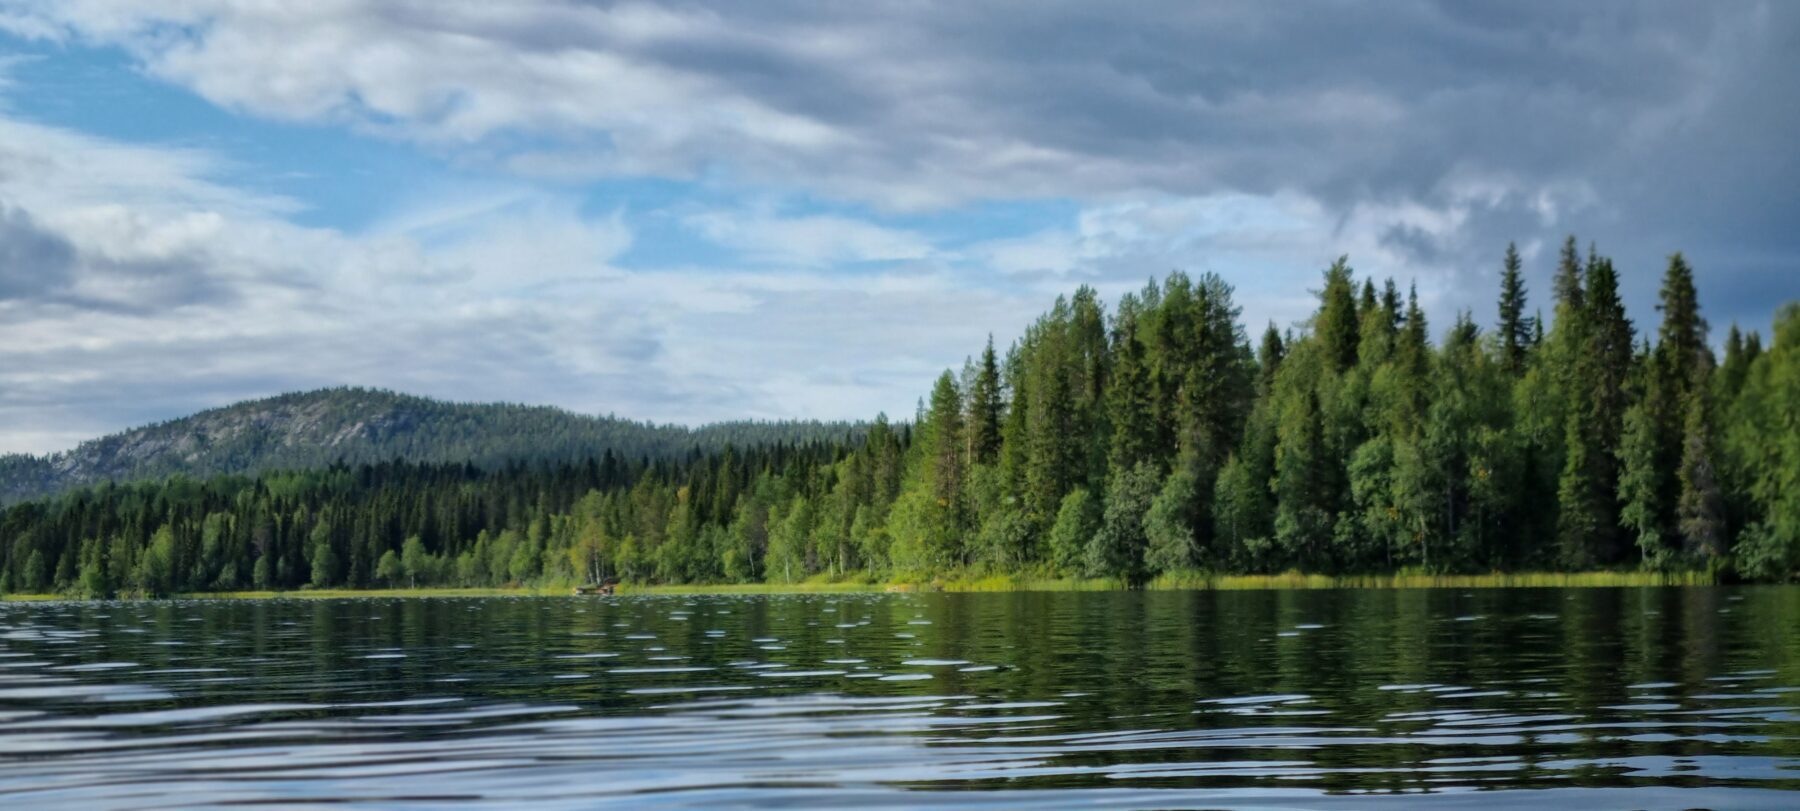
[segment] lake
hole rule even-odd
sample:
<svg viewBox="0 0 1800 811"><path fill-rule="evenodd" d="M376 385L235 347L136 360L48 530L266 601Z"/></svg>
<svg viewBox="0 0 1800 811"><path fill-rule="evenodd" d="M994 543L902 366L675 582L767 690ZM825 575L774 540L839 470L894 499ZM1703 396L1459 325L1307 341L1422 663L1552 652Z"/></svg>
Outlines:
<svg viewBox="0 0 1800 811"><path fill-rule="evenodd" d="M385 807L490 806L668 808L876 807L1091 808L1800 808L1800 587L1642 589L1372 590L544 598L461 598L0 604L0 807L158 808L349 801Z"/></svg>

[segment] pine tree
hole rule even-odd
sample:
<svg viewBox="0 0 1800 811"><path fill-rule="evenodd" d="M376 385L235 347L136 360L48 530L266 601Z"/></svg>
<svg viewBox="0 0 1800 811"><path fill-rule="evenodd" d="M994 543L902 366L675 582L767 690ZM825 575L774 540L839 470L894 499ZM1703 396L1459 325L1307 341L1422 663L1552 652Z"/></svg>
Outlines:
<svg viewBox="0 0 1800 811"><path fill-rule="evenodd" d="M1156 453L1154 400L1144 346L1136 337L1135 322L1122 325L1114 354L1115 362L1112 384L1109 393L1110 422L1113 429L1108 455L1108 468L1114 472L1128 470L1139 463L1153 459Z"/></svg>
<svg viewBox="0 0 1800 811"><path fill-rule="evenodd" d="M973 461L977 464L992 464L997 460L1001 445L1001 408L1000 375L991 333L982 354L970 396L970 415L969 430Z"/></svg>
<svg viewBox="0 0 1800 811"><path fill-rule="evenodd" d="M1678 507L1679 526L1685 551L1691 558L1716 559L1725 553L1725 508L1716 462L1718 457L1712 424L1710 394L1705 388L1697 386L1689 393L1683 429L1680 468L1680 497Z"/></svg>
<svg viewBox="0 0 1800 811"><path fill-rule="evenodd" d="M1504 257L1497 337L1500 342L1501 357L1506 369L1516 376L1524 374L1527 352L1533 342L1534 320L1524 315L1527 291L1521 274L1522 264L1514 243L1509 243Z"/></svg>
<svg viewBox="0 0 1800 811"><path fill-rule="evenodd" d="M1274 524L1275 540L1289 560L1300 565L1318 566L1324 563L1323 552L1330 540L1332 519L1325 470L1331 463L1326 454L1323 417L1317 393L1306 387L1286 405L1280 418L1275 468L1274 491L1276 507Z"/></svg>
<svg viewBox="0 0 1800 811"><path fill-rule="evenodd" d="M1313 331L1322 345L1325 356L1332 365L1332 370L1340 372L1355 365L1357 360L1359 330L1351 269L1348 265L1348 256L1342 256L1324 274L1324 287L1320 292L1321 308L1314 318Z"/></svg>
<svg viewBox="0 0 1800 811"><path fill-rule="evenodd" d="M961 396L952 375L947 369L938 379L932 391L929 414L931 437L930 448L932 496L939 509L950 518L953 525L961 519L961 503L965 473L962 436L963 430Z"/></svg>
<svg viewBox="0 0 1800 811"><path fill-rule="evenodd" d="M1263 334L1257 353L1257 367L1256 396L1259 401L1266 400L1273 390L1275 377L1285 356L1286 350L1282 337L1274 323L1270 322Z"/></svg>
<svg viewBox="0 0 1800 811"><path fill-rule="evenodd" d="M1678 251L1670 257L1659 296L1658 309L1664 317L1659 331L1657 350L1677 399L1684 400L1692 384L1698 379L1702 365L1710 365L1711 355L1705 343L1709 325L1700 317L1692 271Z"/></svg>
<svg viewBox="0 0 1800 811"><path fill-rule="evenodd" d="M1026 513L1038 526L1047 526L1053 519L1064 495L1078 480L1083 438L1077 430L1069 376L1065 365L1054 357L1041 358L1031 386L1032 398L1029 422L1025 477Z"/></svg>
<svg viewBox="0 0 1800 811"><path fill-rule="evenodd" d="M1617 458L1627 401L1625 392L1632 364L1632 328L1618 296L1617 278L1610 261L1592 253L1584 273L1587 282L1583 298L1581 343L1574 361L1573 387L1566 434L1567 454L1559 487L1560 509L1558 536L1565 563L1576 568L1613 562L1619 554L1618 471Z"/></svg>
<svg viewBox="0 0 1800 811"><path fill-rule="evenodd" d="M1666 504L1668 471L1662 459L1664 420L1656 411L1664 399L1661 389L1661 377L1647 363L1641 364L1642 394L1626 412L1619 456L1620 467L1619 498L1622 505L1621 520L1640 553L1640 558L1645 565L1658 566L1665 562L1670 529L1666 520L1670 505Z"/></svg>
<svg viewBox="0 0 1800 811"><path fill-rule="evenodd" d="M1560 254L1558 266L1554 279L1554 290L1558 308L1557 313L1558 325L1562 323L1565 314L1563 310L1579 311L1585 308L1583 270L1579 256L1576 238L1570 234L1566 239Z"/></svg>
<svg viewBox="0 0 1800 811"><path fill-rule="evenodd" d="M1553 284L1556 298L1554 327L1550 336L1546 367L1553 394L1540 401L1542 406L1555 406L1560 455L1547 455L1538 467L1542 475L1554 478L1556 548L1559 565L1581 569L1595 564L1588 546L1594 528L1600 524L1595 505L1602 497L1592 476L1593 458L1599 452L1591 438L1589 382L1586 377L1584 357L1587 352L1588 315L1583 287L1584 279L1573 234L1565 240Z"/></svg>
<svg viewBox="0 0 1800 811"><path fill-rule="evenodd" d="M1725 345L1725 356L1720 366L1718 376L1719 394L1724 402L1729 403L1735 400L1743 387L1749 367L1749 361L1743 336L1735 322L1729 328Z"/></svg>
<svg viewBox="0 0 1800 811"><path fill-rule="evenodd" d="M1403 330L1400 334L1396 351L1396 378L1399 382L1399 399L1397 412L1390 420L1402 432L1410 433L1419 430L1428 404L1431 368L1431 352L1427 320L1419 304L1415 285L1409 292Z"/></svg>

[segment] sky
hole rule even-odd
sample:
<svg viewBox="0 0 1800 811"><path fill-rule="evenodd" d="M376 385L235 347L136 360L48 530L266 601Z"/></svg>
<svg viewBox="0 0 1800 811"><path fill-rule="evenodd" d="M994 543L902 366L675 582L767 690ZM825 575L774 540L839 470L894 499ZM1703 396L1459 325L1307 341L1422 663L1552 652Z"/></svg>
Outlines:
<svg viewBox="0 0 1800 811"><path fill-rule="evenodd" d="M454 400L523 402L686 425L728 419L908 417L936 374L978 351L990 333L1003 348L1060 295L1090 284L1109 302L1169 271L1216 272L1234 285L1247 329L1304 327L1322 269L1341 254L1361 273L1413 285L1438 328L1464 309L1491 325L1501 253L1518 242L1535 306L1547 311L1554 252L1568 233L1615 259L1638 330L1655 329L1655 291L1670 252L1688 256L1716 342L1731 322L1766 332L1775 307L1800 291L1800 2L1094 2L606 3L571 0L0 0L0 452L53 453L92 437L243 399L330 385L375 386Z"/></svg>

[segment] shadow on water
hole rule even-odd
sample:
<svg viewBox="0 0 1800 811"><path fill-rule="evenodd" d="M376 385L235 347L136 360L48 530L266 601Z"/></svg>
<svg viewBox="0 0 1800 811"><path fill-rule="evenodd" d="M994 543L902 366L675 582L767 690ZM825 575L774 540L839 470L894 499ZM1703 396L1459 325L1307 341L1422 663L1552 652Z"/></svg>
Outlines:
<svg viewBox="0 0 1800 811"><path fill-rule="evenodd" d="M1718 588L1076 593L0 604L0 803L8 806L151 807L340 801L431 807L452 803L586 807L829 807L848 806L1291 808L1472 807L1794 808L1800 788L1800 588Z"/></svg>

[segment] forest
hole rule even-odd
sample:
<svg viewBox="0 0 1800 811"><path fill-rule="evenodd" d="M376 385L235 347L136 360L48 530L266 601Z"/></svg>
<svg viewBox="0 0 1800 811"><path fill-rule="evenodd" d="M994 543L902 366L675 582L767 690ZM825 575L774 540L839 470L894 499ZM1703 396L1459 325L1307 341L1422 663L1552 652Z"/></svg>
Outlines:
<svg viewBox="0 0 1800 811"><path fill-rule="evenodd" d="M317 468L337 463L371 463L400 458L418 462L466 462L486 467L517 461L578 462L609 450L624 457L666 457L697 449L717 451L724 447L837 437L863 429L864 425L805 421L733 421L692 428L578 414L558 408L500 403L455 403L375 389L340 387L290 393L240 403L87 441L68 451L42 456L19 454L0 455L0 505L51 494L86 484L161 478L177 474L200 477Z"/></svg>
<svg viewBox="0 0 1800 811"><path fill-rule="evenodd" d="M670 459L605 451L582 460L518 460L501 464L395 461L94 486L13 505L0 514L0 591L103 595L332 587L545 585L613 579L644 583L903 581L985 574L1111 578L1130 585L1185 572L1427 573L1625 569L1705 572L1720 579L1779 581L1800 578L1800 302L1781 306L1770 342L1731 325L1717 353L1685 258L1668 258L1654 325L1627 317L1613 261L1569 237L1557 259L1548 317L1530 305L1518 253L1507 247L1490 327L1461 312L1436 341L1414 293L1357 276L1344 258L1324 271L1313 316L1289 331L1270 325L1252 342L1222 277L1173 273L1106 307L1089 287L1059 300L1002 354L992 344L938 379L909 422L877 421L841 436L698 448Z"/></svg>

